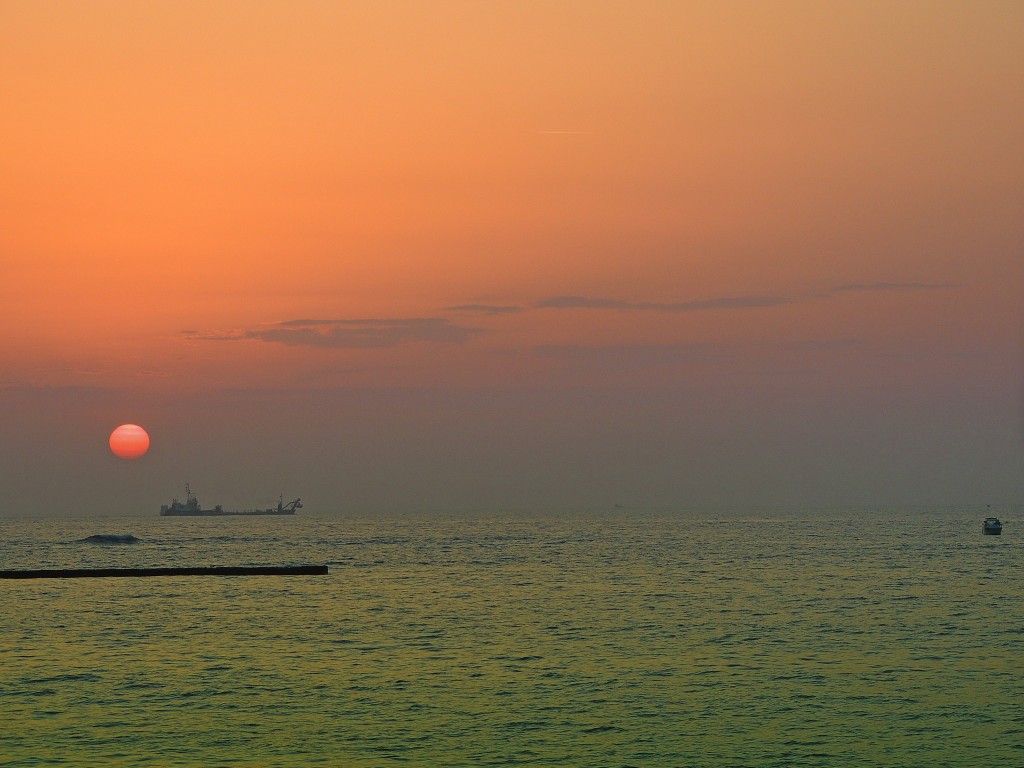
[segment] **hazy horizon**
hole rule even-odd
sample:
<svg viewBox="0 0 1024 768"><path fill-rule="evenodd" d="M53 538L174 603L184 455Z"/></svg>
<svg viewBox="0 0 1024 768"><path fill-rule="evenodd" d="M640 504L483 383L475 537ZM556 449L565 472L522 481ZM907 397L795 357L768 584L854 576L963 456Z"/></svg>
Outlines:
<svg viewBox="0 0 1024 768"><path fill-rule="evenodd" d="M1024 5L1012 2L676 3L243 3L142 5L113 1L79 5L6 4L0 12L0 265L0 408L3 515L149 515L190 483L204 504L250 505L299 496L310 514L438 509L1018 504L1024 499L1024 103ZM111 455L106 438L122 422L145 426L153 441L148 455L129 463Z"/></svg>

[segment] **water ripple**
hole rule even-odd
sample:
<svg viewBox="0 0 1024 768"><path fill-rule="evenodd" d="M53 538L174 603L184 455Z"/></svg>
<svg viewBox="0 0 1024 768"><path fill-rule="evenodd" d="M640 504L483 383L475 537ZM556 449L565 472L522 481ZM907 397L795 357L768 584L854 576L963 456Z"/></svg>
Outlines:
<svg viewBox="0 0 1024 768"><path fill-rule="evenodd" d="M923 527L899 511L882 514L801 513L720 517L692 514L456 519L131 520L128 526L140 539L130 547L83 547L72 542L96 531L95 522L0 522L0 555L11 568L327 562L333 572L318 579L73 580L5 583L0 621L0 687L6 721L0 736L0 766L61 765L414 766L702 766L1019 766L1022 760L1024 687L1015 650L1024 608L1020 557L1011 516L996 545L977 536L976 514L936 514Z"/></svg>

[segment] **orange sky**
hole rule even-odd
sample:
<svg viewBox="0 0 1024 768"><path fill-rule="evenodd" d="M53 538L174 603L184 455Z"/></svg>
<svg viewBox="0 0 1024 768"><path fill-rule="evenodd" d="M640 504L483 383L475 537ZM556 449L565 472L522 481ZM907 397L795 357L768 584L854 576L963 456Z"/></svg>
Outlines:
<svg viewBox="0 0 1024 768"><path fill-rule="evenodd" d="M715 393L704 430L745 410L765 414L781 398L813 434L816 416L799 404L821 402L874 411L922 389L960 403L988 397L987 423L1019 425L1024 150L1018 134L1024 122L1024 6L1015 2L638 2L246 2L5 3L0 8L0 296L0 385L6 393L101 391L109 408L67 402L68 413L92 428L108 419L169 422L167 403L224 402L240 389L288 392L281 414L312 393L403 390L585 393L592 390ZM629 398L596 408L627 437L639 445L674 407L630 421ZM1020 467L1017 445L996 479L1008 497ZM665 470L654 498L669 502L681 493ZM961 413L944 425L939 432L953 438L964 421ZM716 467L734 466L726 438ZM22 426L31 427L32 406L18 406ZM398 422L376 425L401 441ZM178 483L167 466L151 480ZM767 474L776 491L790 481ZM872 392L855 405L850 390ZM965 455L945 464L973 466Z"/></svg>

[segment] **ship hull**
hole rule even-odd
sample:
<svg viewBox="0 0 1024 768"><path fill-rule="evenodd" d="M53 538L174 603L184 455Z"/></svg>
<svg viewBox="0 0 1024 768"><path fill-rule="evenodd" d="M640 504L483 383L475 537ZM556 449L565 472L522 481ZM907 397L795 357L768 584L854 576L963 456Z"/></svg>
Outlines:
<svg viewBox="0 0 1024 768"><path fill-rule="evenodd" d="M189 510L185 511L169 510L160 512L160 516L186 516L191 517L196 516L203 517L226 516L295 516L295 510L270 510L235 511L229 510Z"/></svg>
<svg viewBox="0 0 1024 768"><path fill-rule="evenodd" d="M186 500L183 504L176 498L168 505L162 505L160 509L160 516L212 517L217 516L243 516L294 515L296 510L302 507L301 499L297 499L285 504L282 496L277 506L260 509L226 510L219 504L210 509L203 509L194 495L192 495L190 487L186 483Z"/></svg>

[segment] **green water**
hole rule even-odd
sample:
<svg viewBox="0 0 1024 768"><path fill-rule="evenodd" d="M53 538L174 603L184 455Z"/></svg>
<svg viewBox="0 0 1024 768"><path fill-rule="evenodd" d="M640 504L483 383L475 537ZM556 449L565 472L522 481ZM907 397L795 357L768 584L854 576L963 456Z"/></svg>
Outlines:
<svg viewBox="0 0 1024 768"><path fill-rule="evenodd" d="M0 582L0 765L306 766L985 766L1024 766L1024 680L1018 660L1024 648L1020 531L1009 514L1003 537L982 537L978 510L943 512L717 514L647 513L370 519L334 518L0 522L5 568L328 562L330 576L43 580ZM141 544L108 547L74 543L94 533L133 533Z"/></svg>

